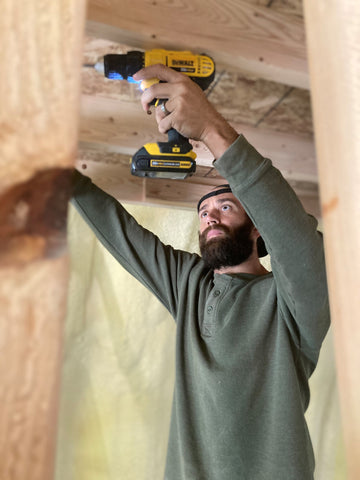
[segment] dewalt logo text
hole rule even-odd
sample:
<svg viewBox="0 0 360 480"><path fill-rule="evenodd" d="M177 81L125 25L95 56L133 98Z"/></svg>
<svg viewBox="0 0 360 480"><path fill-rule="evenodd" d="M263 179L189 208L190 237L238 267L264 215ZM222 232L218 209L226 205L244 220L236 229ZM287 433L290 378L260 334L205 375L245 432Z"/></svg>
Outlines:
<svg viewBox="0 0 360 480"><path fill-rule="evenodd" d="M194 65L194 61L192 60L172 60L172 64L175 66L192 66Z"/></svg>

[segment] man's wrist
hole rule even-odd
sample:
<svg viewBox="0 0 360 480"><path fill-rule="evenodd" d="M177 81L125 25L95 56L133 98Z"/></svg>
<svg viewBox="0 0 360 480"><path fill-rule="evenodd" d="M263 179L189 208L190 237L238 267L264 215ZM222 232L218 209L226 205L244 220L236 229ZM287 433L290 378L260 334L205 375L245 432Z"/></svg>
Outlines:
<svg viewBox="0 0 360 480"><path fill-rule="evenodd" d="M225 152L234 142L239 136L235 129L224 120L220 122L210 125L212 126L206 130L202 139L203 142L211 152L216 160L217 159L220 158Z"/></svg>

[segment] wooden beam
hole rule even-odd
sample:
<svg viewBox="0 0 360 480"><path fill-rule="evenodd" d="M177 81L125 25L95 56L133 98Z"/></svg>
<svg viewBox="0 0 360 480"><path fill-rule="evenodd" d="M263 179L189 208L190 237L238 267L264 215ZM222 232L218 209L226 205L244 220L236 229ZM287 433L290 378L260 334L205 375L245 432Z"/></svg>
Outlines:
<svg viewBox="0 0 360 480"><path fill-rule="evenodd" d="M104 149L129 155L135 153L143 144L166 140L167 136L159 134L154 117L146 115L141 107L140 102L133 102L117 100L98 96L82 95L81 105L80 140L87 143L97 143L103 145ZM317 174L313 139L307 136L296 135L268 130L232 122L233 126L239 133L243 133L254 146L264 155L272 159L274 163L284 174L287 178L299 181L317 182ZM209 152L202 144L195 142L194 149L198 156L198 165L211 166L213 158Z"/></svg>
<svg viewBox="0 0 360 480"><path fill-rule="evenodd" d="M359 380L360 358L360 329L359 322L360 302L359 289L360 267L360 197L359 193L360 177L360 57L359 42L360 20L360 2L353 0L340 0L329 2L325 0L304 0L306 22L316 142L319 165L319 174L325 238L328 278L342 418L348 465L348 480L356 480L360 478L360 386Z"/></svg>
<svg viewBox="0 0 360 480"><path fill-rule="evenodd" d="M172 180L141 178L130 175L130 156L104 149L100 144L80 143L76 166L80 172L89 177L101 188L122 202L134 203L191 209L195 208L200 197L206 193L214 186L226 182L214 168L198 165L195 175L184 180ZM306 181L296 181L288 178L289 183L291 184L307 211L319 219L320 214L317 183Z"/></svg>
<svg viewBox="0 0 360 480"><path fill-rule="evenodd" d="M105 0L90 0L88 6L88 15L87 30L88 34L145 49L149 48L188 49L207 53L213 56L218 66L234 67L253 75L289 85L305 88L309 87L304 28L302 19L295 16L285 15L268 8L259 6L242 0L233 1L229 0L218 1L189 0L180 3L172 2L148 2L144 0L125 0L121 2L109 2Z"/></svg>
<svg viewBox="0 0 360 480"><path fill-rule="evenodd" d="M66 253L66 239L67 201L70 190L70 177L66 169L73 166L77 143L77 136L80 84L80 63L85 12L85 1L70 2L59 0L48 2L30 0L21 3L21 8L11 0L4 0L2 4L0 36L0 63L2 75L0 85L0 218L0 382L0 478L4 480L52 480L53 476L64 314L66 306L68 261Z"/></svg>

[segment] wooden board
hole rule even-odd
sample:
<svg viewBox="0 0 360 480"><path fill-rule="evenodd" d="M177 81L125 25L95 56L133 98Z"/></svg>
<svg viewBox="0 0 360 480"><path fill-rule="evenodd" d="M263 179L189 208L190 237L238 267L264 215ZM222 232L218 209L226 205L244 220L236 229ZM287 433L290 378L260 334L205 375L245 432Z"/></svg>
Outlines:
<svg viewBox="0 0 360 480"><path fill-rule="evenodd" d="M353 0L340 0L332 2L306 0L304 4L309 46L309 55L317 151L319 160L319 174L324 227L328 279L336 358L340 400L348 466L348 480L356 480L360 478L360 388L359 379L360 357L360 332L359 323L360 301L359 291L360 265L360 200L359 195L360 173L360 57L359 42L360 20L360 3Z"/></svg>
<svg viewBox="0 0 360 480"><path fill-rule="evenodd" d="M144 144L160 141L165 141L167 137L158 133L155 117L145 115L139 102L118 101L98 96L82 95L80 131L79 135L82 142L98 144L102 145L104 150L110 150L131 155ZM261 129L245 124L230 122L239 133L243 133L257 148L261 153L273 159L275 164L289 177L300 180L306 180L316 181L317 175L313 139L307 135L297 135L290 133L284 133L267 129ZM195 150L198 155L198 164L211 166L213 158L203 145L194 142Z"/></svg>
<svg viewBox="0 0 360 480"><path fill-rule="evenodd" d="M77 145L77 133L80 86L80 62L84 27L85 1L69 2L63 0L22 2L21 7L11 0L4 0L2 4L0 36L0 64L2 74L0 84L0 291L0 405L0 480L52 480L53 474L62 344L62 331L65 312L68 271L68 260L66 252L66 214L71 178L67 169L73 166Z"/></svg>
<svg viewBox="0 0 360 480"><path fill-rule="evenodd" d="M239 0L235 3L231 0L204 2L200 0L189 0L185 3L178 3L169 1L161 2L154 1L150 3L143 0L126 0L120 3L95 0L89 0L87 30L91 35L112 40L139 48L161 47L171 49L190 49L200 52L205 51L213 56L217 64L230 68L235 67L251 74L297 87L308 88L308 79L304 27L301 17L285 15L273 9Z"/></svg>
<svg viewBox="0 0 360 480"><path fill-rule="evenodd" d="M174 180L154 179L134 177L130 173L129 156L110 151L104 152L102 148L98 148L93 144L82 143L78 153L78 159L76 163L77 169L85 175L90 177L98 186L119 200L130 203L138 203L150 205L161 205L178 208L195 209L199 198L210 190L214 186L226 182L213 167L198 165L195 174L185 180ZM317 183L307 180L301 181L288 178L289 182L295 190L307 211L320 219L320 213Z"/></svg>

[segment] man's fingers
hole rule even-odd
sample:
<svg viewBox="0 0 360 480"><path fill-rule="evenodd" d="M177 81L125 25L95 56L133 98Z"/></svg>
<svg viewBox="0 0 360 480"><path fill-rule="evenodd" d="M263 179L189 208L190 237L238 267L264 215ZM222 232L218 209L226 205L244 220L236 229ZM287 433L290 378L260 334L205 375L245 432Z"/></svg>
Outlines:
<svg viewBox="0 0 360 480"><path fill-rule="evenodd" d="M159 131L163 133L172 127L184 136L196 139L200 139L206 129L206 124L211 123L211 117L217 118L209 104L200 87L187 76L168 67L159 64L144 68L134 75L134 79L138 81L157 78L159 83L151 84L143 93L141 97L141 102L145 111L148 112L155 99L166 99L166 107L169 113L168 115L160 109L156 109L156 117L158 124Z"/></svg>
<svg viewBox="0 0 360 480"><path fill-rule="evenodd" d="M145 111L149 110L150 106L155 99L167 99L171 96L173 88L171 84L165 83L157 83L146 89L143 93L141 97L141 102L143 107Z"/></svg>
<svg viewBox="0 0 360 480"><path fill-rule="evenodd" d="M144 110L148 112L155 99L169 99L173 91L173 83L169 82L175 82L181 78L184 76L175 71L160 64L144 68L135 74L133 78L138 81L156 78L162 82L160 83L154 83L144 91L141 97L141 102ZM155 110L158 128L161 133L166 133L171 127L171 119L166 117L169 116L167 112L163 111L160 106Z"/></svg>
<svg viewBox="0 0 360 480"><path fill-rule="evenodd" d="M156 64L144 68L138 71L133 77L136 81L148 80L156 78L161 82L153 84L150 87L146 88L141 98L141 102L144 110L149 112L150 106L154 99L169 99L173 92L173 85L181 81L187 80L185 75L161 64Z"/></svg>
<svg viewBox="0 0 360 480"><path fill-rule="evenodd" d="M171 127L172 129L172 120L173 119L169 118L171 113L165 114L167 113L164 113L160 106L155 109L156 120L158 124L158 128L160 133L166 133Z"/></svg>
<svg viewBox="0 0 360 480"><path fill-rule="evenodd" d="M166 83L158 83L152 85L143 92L142 97L146 102L147 100L150 104L152 100L156 98L161 99L168 99L171 94L172 89L170 84Z"/></svg>

